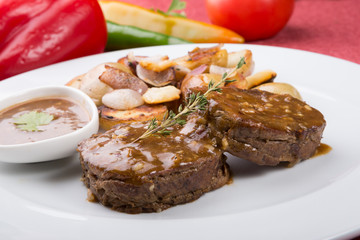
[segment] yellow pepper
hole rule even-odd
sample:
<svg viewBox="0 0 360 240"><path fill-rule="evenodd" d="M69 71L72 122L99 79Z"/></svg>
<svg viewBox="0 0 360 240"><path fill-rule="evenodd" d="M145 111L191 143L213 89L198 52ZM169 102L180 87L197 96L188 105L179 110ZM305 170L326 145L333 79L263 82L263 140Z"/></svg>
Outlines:
<svg viewBox="0 0 360 240"><path fill-rule="evenodd" d="M244 43L244 38L236 33L228 29L214 25L181 17L168 16L134 5L122 2L109 0L100 0L99 2L104 14L105 19L122 25L128 25L133 26L147 30L164 34L184 39L191 42L200 43Z"/></svg>

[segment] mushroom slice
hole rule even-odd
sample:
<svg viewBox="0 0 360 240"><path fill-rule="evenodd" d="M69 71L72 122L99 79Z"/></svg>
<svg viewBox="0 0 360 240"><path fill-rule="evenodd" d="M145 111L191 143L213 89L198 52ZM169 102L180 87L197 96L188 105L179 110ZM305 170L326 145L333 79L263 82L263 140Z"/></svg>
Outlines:
<svg viewBox="0 0 360 240"><path fill-rule="evenodd" d="M155 104L173 101L179 99L181 91L175 87L173 86L164 86L166 87L155 88L157 87L149 88L148 90L143 96L145 103L150 104Z"/></svg>
<svg viewBox="0 0 360 240"><path fill-rule="evenodd" d="M144 102L142 96L137 92L133 90L129 89L118 89L106 94L102 97L102 101L105 106L118 110L127 110L132 109L144 104Z"/></svg>
<svg viewBox="0 0 360 240"><path fill-rule="evenodd" d="M105 66L106 69L99 78L100 80L108 85L114 89L131 89L138 92L138 93L142 95L143 94L147 91L148 87L143 81L131 73L131 72L118 69L113 67L107 66Z"/></svg>
<svg viewBox="0 0 360 240"><path fill-rule="evenodd" d="M300 100L302 100L302 98L300 94L297 89L293 86L287 83L273 82L272 83L268 83L262 84L254 88L256 89L264 91L266 91L278 94L287 94L299 99Z"/></svg>
<svg viewBox="0 0 360 240"><path fill-rule="evenodd" d="M138 77L147 83L153 86L159 87L167 85L174 80L175 80L175 72L173 68L172 67L167 69L163 71L158 72L151 70L150 70L143 68L139 63L136 67L136 72Z"/></svg>
<svg viewBox="0 0 360 240"><path fill-rule="evenodd" d="M264 83L272 82L277 75L277 73L271 70L266 70L264 71L258 72L254 74L247 77L246 78L247 84L247 88L249 89Z"/></svg>

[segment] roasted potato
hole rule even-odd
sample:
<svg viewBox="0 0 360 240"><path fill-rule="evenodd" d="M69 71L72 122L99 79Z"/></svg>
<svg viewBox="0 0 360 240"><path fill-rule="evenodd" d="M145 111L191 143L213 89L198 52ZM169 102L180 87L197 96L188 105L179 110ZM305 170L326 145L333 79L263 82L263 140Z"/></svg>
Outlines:
<svg viewBox="0 0 360 240"><path fill-rule="evenodd" d="M181 91L175 87L173 86L166 86L164 87L157 87L149 88L145 94L143 96L143 100L148 104L157 104L166 102L170 102L176 100L180 98Z"/></svg>
<svg viewBox="0 0 360 240"><path fill-rule="evenodd" d="M246 77L252 74L254 67L255 64L254 63L252 56L252 52L249 50L246 49L241 51L236 52L232 52L228 54L227 58L227 62L226 67L228 68L232 68L236 67L236 66L243 57L245 58L245 63L240 69L236 70L245 77Z"/></svg>
<svg viewBox="0 0 360 240"><path fill-rule="evenodd" d="M100 127L105 130L111 129L115 125L122 123L141 122L148 121L154 118L161 119L166 112L168 108L164 105L160 104L158 105L143 105L133 109L129 110L122 111L113 109L103 106L99 107L100 119Z"/></svg>
<svg viewBox="0 0 360 240"><path fill-rule="evenodd" d="M302 100L302 98L300 94L295 87L287 83L275 82L271 82L273 83L267 83L260 85L254 88L256 89L264 91L266 91L278 94L287 94L299 99L300 100Z"/></svg>
<svg viewBox="0 0 360 240"><path fill-rule="evenodd" d="M276 72L275 72L271 70L266 70L264 71L258 72L254 74L247 77L246 76L247 88L249 89L260 85L266 83L273 82L273 79L277 76Z"/></svg>

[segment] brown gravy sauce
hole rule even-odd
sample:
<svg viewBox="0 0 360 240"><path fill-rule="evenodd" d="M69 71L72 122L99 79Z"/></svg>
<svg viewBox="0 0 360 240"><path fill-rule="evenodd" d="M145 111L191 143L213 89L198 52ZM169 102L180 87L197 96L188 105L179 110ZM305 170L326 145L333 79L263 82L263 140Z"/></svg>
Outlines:
<svg viewBox="0 0 360 240"><path fill-rule="evenodd" d="M133 141L139 136L147 130L148 123L141 123L121 124L96 138L92 138L82 143L78 149L81 153L87 164L93 165L109 173L116 173L121 176L123 181L133 184L142 184L143 178L145 176L158 173L176 168L181 168L196 162L201 162L208 158L216 158L221 156L221 150L213 146L215 140L208 137L208 129L203 125L198 122L202 122L196 118L189 119L183 128L177 125L173 127L171 135L159 137L157 136L151 136L134 143Z"/></svg>
<svg viewBox="0 0 360 240"><path fill-rule="evenodd" d="M312 157L312 158L327 154L328 153L332 150L332 147L326 144L322 143L321 143L318 148L317 148L315 153Z"/></svg>
<svg viewBox="0 0 360 240"><path fill-rule="evenodd" d="M82 106L69 98L63 97L48 97L46 98L37 98L14 105L0 111L0 145L7 145L34 142L56 137L70 133L85 126L90 120L90 115ZM53 115L54 119L49 124L40 126L37 128L41 131L25 131L18 128L14 123L14 119L31 111L44 112Z"/></svg>
<svg viewBox="0 0 360 240"><path fill-rule="evenodd" d="M290 132L297 131L301 131L315 127L323 127L324 121L322 113L299 100L285 95L276 95L263 91L247 91L231 88L224 88L222 94L212 93L209 98L209 107L210 115L215 116L218 111L226 113L230 119L235 119L234 122L244 122L258 125L266 128Z"/></svg>

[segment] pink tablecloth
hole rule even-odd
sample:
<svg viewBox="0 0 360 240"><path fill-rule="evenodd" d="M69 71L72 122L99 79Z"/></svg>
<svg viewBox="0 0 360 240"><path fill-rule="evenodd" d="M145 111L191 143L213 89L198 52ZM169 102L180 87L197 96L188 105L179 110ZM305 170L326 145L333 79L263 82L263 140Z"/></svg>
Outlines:
<svg viewBox="0 0 360 240"><path fill-rule="evenodd" d="M285 47L310 51L324 54L355 62L360 64L360 0L296 0L294 12L290 20L285 28L273 38L259 41L249 43ZM192 19L210 22L205 7L205 0L185 0L187 4L186 12L188 17ZM139 5L148 8L158 8L164 10L169 6L171 0L123 0L123 1Z"/></svg>

